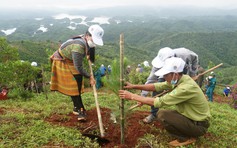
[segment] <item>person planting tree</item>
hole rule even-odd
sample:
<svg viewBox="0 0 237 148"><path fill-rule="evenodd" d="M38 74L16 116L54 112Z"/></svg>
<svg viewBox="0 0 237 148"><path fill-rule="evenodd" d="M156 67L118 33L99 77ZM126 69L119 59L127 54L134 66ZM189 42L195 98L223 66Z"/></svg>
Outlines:
<svg viewBox="0 0 237 148"><path fill-rule="evenodd" d="M188 49L184 48L180 48L172 49L168 47L164 47L166 48L162 48L158 51L158 55L153 59L152 64L153 67L152 68L149 77L147 78L147 82L144 84L148 84L158 82L163 82L165 81L163 77L161 76L159 77L154 74L156 71L160 69L163 65L165 60L172 57L178 57L182 58L185 62L185 67L184 74L188 74L189 76L194 77L197 75L198 67L198 55L192 51ZM143 119L143 122L146 123L150 123L155 120L157 116L156 115L159 109L153 106L151 106L151 108L150 115L149 115ZM143 90L140 95L145 97L147 96L149 92ZM161 93L161 92L152 91L152 96L155 96Z"/></svg>
<svg viewBox="0 0 237 148"><path fill-rule="evenodd" d="M190 144L195 142L197 138L203 135L207 132L209 125L209 120L211 116L209 107L208 102L205 97L201 89L195 81L188 75L183 74L185 63L181 58L176 57L172 57L165 60L164 66L154 74L158 76L163 76L166 81L164 82L141 85L137 85L128 83L127 82L124 88L129 89L136 89L150 91L158 91L169 90L169 92L159 97L154 98L150 97L145 97L137 95L125 90L119 90L119 95L121 99L134 100L148 105L157 107L161 108L175 105L177 110L169 110L165 109L163 110L159 110L157 114L158 119L167 131L173 136L177 139L168 143L172 146L181 146Z"/></svg>
<svg viewBox="0 0 237 148"><path fill-rule="evenodd" d="M94 62L95 46L98 45L102 46L103 42L102 38L104 34L104 30L98 25L91 25L88 29L84 35L80 35L72 38L63 43L57 51L51 56L52 64L52 68L51 85L50 89L53 91L58 91L62 93L71 97L74 106L73 113L78 116L79 121L86 121L86 115L85 108L82 101L81 94L83 91L83 77L90 78L90 84L94 86L95 82L93 75L90 75L83 67L83 59L86 58L92 62Z"/></svg>

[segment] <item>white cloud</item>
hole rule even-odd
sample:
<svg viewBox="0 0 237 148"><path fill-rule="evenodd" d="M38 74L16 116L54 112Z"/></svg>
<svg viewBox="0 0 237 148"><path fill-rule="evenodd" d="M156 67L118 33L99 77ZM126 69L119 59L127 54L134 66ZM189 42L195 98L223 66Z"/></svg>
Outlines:
<svg viewBox="0 0 237 148"><path fill-rule="evenodd" d="M1 0L1 4L0 7L5 8L48 8L52 9L57 8L69 8L73 9L74 8L80 10L94 8L104 8L113 6L132 5L138 5L147 6L145 5L154 6L181 6L185 5L187 6L192 5L190 6L210 7L227 8L237 8L237 1L235 0L148 0L150 1L144 0L92 0L88 1L70 0L17 0L19 1L13 0Z"/></svg>
<svg viewBox="0 0 237 148"><path fill-rule="evenodd" d="M70 20L77 19L81 18L79 19L85 20L87 17L79 15L75 15L63 14L59 14L52 17L55 19L63 19L68 18Z"/></svg>
<svg viewBox="0 0 237 148"><path fill-rule="evenodd" d="M110 18L108 17L96 17L91 21L90 22L102 24L110 24L109 21Z"/></svg>
<svg viewBox="0 0 237 148"><path fill-rule="evenodd" d="M1 30L1 32L5 33L6 36L11 34L15 32L17 28L13 28L11 29L5 30Z"/></svg>
<svg viewBox="0 0 237 148"><path fill-rule="evenodd" d="M39 31L46 32L49 30L43 26L45 25L41 25L40 28L36 29Z"/></svg>

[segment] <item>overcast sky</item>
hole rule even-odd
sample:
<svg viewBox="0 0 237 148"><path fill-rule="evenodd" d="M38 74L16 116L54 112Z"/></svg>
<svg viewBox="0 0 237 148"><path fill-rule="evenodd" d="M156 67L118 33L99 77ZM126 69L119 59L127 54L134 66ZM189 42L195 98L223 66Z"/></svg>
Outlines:
<svg viewBox="0 0 237 148"><path fill-rule="evenodd" d="M228 9L237 8L237 0L1 0L0 4L0 8L10 9L11 8L17 9L26 8L48 8L53 9L60 8L64 9L67 8L71 8L69 9L75 8L81 10L82 10L90 8L101 8L114 6L133 5L140 5L161 6L189 6L208 7L212 7L217 8Z"/></svg>

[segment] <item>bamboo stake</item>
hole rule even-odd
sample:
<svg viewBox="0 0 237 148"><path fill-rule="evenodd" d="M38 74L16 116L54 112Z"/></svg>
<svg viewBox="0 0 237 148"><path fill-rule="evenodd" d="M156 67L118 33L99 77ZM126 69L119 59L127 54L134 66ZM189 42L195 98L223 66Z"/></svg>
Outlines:
<svg viewBox="0 0 237 148"><path fill-rule="evenodd" d="M120 88L121 90L124 89L124 35L122 32L120 35ZM124 124L125 126L124 121L125 123L124 118L124 99L121 99L120 104L120 109L121 107L120 113L121 124L120 122L121 129L121 144L124 144Z"/></svg>
<svg viewBox="0 0 237 148"><path fill-rule="evenodd" d="M97 112L98 119L99 125L101 136L102 137L104 137L104 130L102 120L100 109L97 97L97 93L95 84L91 87L93 87L94 97L95 97L95 101ZM90 72L91 75L94 79L93 69L92 68L92 64L90 60L88 60L89 64Z"/></svg>
<svg viewBox="0 0 237 148"><path fill-rule="evenodd" d="M207 70L202 73L197 75L197 76L192 79L197 80L198 78L199 77L206 74L206 73L210 72L219 67L223 65L223 63L221 63Z"/></svg>

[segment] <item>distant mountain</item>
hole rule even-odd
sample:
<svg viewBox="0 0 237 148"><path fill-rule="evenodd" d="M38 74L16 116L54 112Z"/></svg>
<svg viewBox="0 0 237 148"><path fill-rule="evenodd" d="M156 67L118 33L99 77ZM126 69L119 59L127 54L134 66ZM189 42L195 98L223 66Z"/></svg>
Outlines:
<svg viewBox="0 0 237 148"><path fill-rule="evenodd" d="M145 8L141 9L139 13L134 13L138 11L129 7L122 9L106 9L94 10L89 12L81 11L72 11L67 13L51 12L43 12L36 15L29 13L27 18L20 17L17 19L9 18L2 19L0 25L0 37L4 37L19 48L20 56L25 60L31 60L35 59L39 62L46 63L48 55L46 49L49 49L51 52L56 50L60 43L71 37L85 32L89 25L94 24L100 24L105 30L104 40L105 44L103 47L98 47L97 54L101 57L99 62L110 63L112 59L119 57L119 35L124 32L125 40L125 56L129 59L132 64L141 63L146 60L150 62L156 56L159 49L167 46L172 48L185 47L194 51L199 55L200 61L202 66L207 67L210 60L215 64L224 63L223 67L234 67L237 63L235 56L237 53L237 16L233 15L226 15L236 11L234 10L224 11L226 12L211 10L205 11L202 15L195 9L186 12L187 9L180 9L180 13L176 12L179 10L168 11L168 9L150 9L149 11ZM207 14L219 14L217 16ZM201 11L205 9L197 9ZM180 15L174 15L176 13Z"/></svg>
<svg viewBox="0 0 237 148"><path fill-rule="evenodd" d="M81 14L73 15L75 14L53 14L55 15L44 17L37 17L25 19L18 19L2 20L0 26L0 36L6 37L9 40L31 40L44 41L49 40L57 42L59 41L63 41L70 37L75 35L84 33L90 24L100 24L105 30L105 41L112 42L116 41L118 35L122 32L126 32L126 36L128 36L128 42L135 43L146 42L150 40L156 36L163 37L169 34L177 33L182 32L220 32L227 31L229 32L237 30L237 16L206 16L184 17L165 17L165 18L157 16L152 15L140 16L118 16L114 17L106 16L99 16L93 17Z"/></svg>

